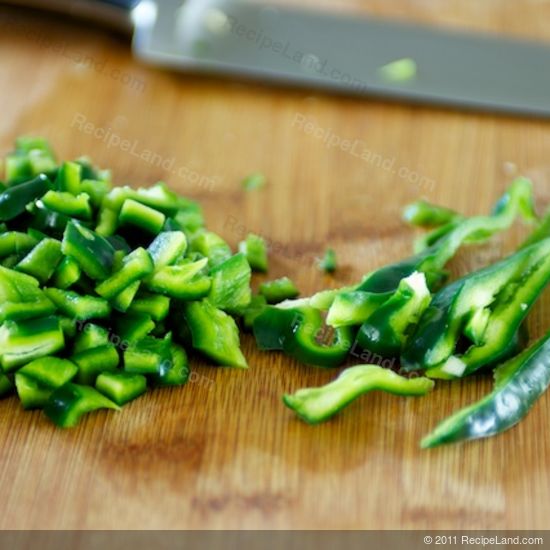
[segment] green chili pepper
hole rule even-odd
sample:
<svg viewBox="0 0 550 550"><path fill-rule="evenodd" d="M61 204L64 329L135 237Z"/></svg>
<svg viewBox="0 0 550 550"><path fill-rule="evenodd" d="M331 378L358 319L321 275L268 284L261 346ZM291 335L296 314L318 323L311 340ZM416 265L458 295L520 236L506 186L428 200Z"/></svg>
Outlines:
<svg viewBox="0 0 550 550"><path fill-rule="evenodd" d="M183 300L196 300L207 296L211 287L211 279L202 273L206 267L208 260L204 258L200 260L179 265L164 267L150 277L146 282L147 287L152 291Z"/></svg>
<svg viewBox="0 0 550 550"><path fill-rule="evenodd" d="M137 374L133 374L122 372L107 372L99 375L96 381L96 389L117 405L122 406L142 395L147 391L147 380L144 376Z"/></svg>
<svg viewBox="0 0 550 550"><path fill-rule="evenodd" d="M58 265L62 258L61 243L55 239L45 238L36 245L15 267L16 270L23 272L36 278L43 284L47 283L54 273Z"/></svg>
<svg viewBox="0 0 550 550"><path fill-rule="evenodd" d="M67 428L76 426L83 415L103 408L107 409L120 410L120 407L93 388L71 383L67 383L53 392L43 410L50 420L60 427Z"/></svg>
<svg viewBox="0 0 550 550"><path fill-rule="evenodd" d="M105 238L75 222L71 221L67 226L63 237L62 246L63 253L77 261L82 270L92 279L101 280L105 279L111 275L114 259L114 248Z"/></svg>
<svg viewBox="0 0 550 550"><path fill-rule="evenodd" d="M327 420L339 412L357 398L373 390L379 390L399 396L423 396L433 389L434 382L426 378L415 378L407 379L388 369L375 365L359 365L345 369L333 382L319 388L309 388L299 390L293 394L283 396L283 402L303 420L313 425Z"/></svg>
<svg viewBox="0 0 550 550"><path fill-rule="evenodd" d="M224 262L211 269L209 274L211 278L211 285L208 298L216 307L229 313L238 314L242 312L250 303L251 299L251 290L250 286L251 276L251 267L243 254L240 253L233 256Z"/></svg>
<svg viewBox="0 0 550 550"><path fill-rule="evenodd" d="M467 375L482 367L492 364L505 358L504 354L509 352L509 345L532 306L550 280L550 238L525 248L493 265L461 278L436 294L423 316L415 333L410 340L401 358L403 366L407 371L428 369L428 376L439 378L455 378ZM475 335L470 345L462 343L461 336ZM466 347L464 353L457 349L458 343Z"/></svg>
<svg viewBox="0 0 550 550"><path fill-rule="evenodd" d="M248 368L247 362L240 349L239 334L237 326L233 318L217 308L205 299L199 302L188 302L183 305L185 319L191 332L193 347L219 364L239 368Z"/></svg>
<svg viewBox="0 0 550 550"><path fill-rule="evenodd" d="M321 314L318 310L308 306L294 307L266 306L254 320L253 327L257 345L261 350L280 350L304 363L322 367L335 367L344 361L351 347L354 337L354 330L350 327L331 329L324 326Z"/></svg>
<svg viewBox="0 0 550 550"><path fill-rule="evenodd" d="M259 293L264 296L269 304L274 304L295 298L299 295L299 291L291 280L287 276L279 279L260 284Z"/></svg>
<svg viewBox="0 0 550 550"><path fill-rule="evenodd" d="M54 390L71 381L74 377L78 370L75 364L68 360L51 357L44 357L30 362L18 370L14 377L18 395L25 409L36 408L43 408Z"/></svg>
<svg viewBox="0 0 550 550"><path fill-rule="evenodd" d="M5 321L0 327L0 355L2 367L5 373L13 370L35 359L56 353L64 348L65 342L59 319L52 317L41 318L16 321Z"/></svg>
<svg viewBox="0 0 550 550"><path fill-rule="evenodd" d="M262 237L254 234L249 234L245 240L239 244L239 251L244 254L252 270L262 272L267 272L268 268L268 262L266 242Z"/></svg>
<svg viewBox="0 0 550 550"><path fill-rule="evenodd" d="M51 187L51 182L47 176L41 174L31 180L11 187L0 193L0 221L10 221L16 218L20 215L26 212L26 208L28 204L45 194Z"/></svg>
<svg viewBox="0 0 550 550"><path fill-rule="evenodd" d="M406 206L403 212L403 219L412 225L423 227L440 227L454 221L463 219L462 215L451 209L430 203L424 200L420 200Z"/></svg>
<svg viewBox="0 0 550 550"><path fill-rule="evenodd" d="M493 392L480 401L457 412L437 426L433 432L422 440L422 447L427 448L449 443L487 437L501 433L517 424L525 417L538 399L547 389L550 384L550 332L535 344L497 368L494 372L495 383Z"/></svg>

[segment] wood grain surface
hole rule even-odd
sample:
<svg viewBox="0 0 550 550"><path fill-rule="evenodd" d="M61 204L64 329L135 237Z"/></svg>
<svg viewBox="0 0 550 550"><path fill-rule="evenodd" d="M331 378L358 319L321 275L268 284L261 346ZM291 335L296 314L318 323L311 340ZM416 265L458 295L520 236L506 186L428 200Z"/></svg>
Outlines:
<svg viewBox="0 0 550 550"><path fill-rule="evenodd" d="M101 30L0 8L0 148L6 153L16 135L33 133L49 137L63 159L89 153L99 165L113 167L116 183L149 184L163 178L182 193L202 201L209 225L235 246L246 231L258 232L272 242L271 277L290 274L305 294L355 281L368 270L410 254L413 232L400 221L400 208L420 195L469 213L485 212L517 172L533 177L541 205L550 203L550 122L424 108L162 72L133 60L126 41ZM379 394L364 397L331 422L312 428L297 421L281 404L282 393L330 381L336 372L305 367L279 354L258 353L249 335L242 340L251 368L246 372L215 368L195 360L193 380L185 388L152 392L116 413L91 414L77 429L61 432L36 412L23 412L16 398L0 401L0 527L7 529L237 529L379 529L548 528L550 507L550 396L544 396L519 428L486 442L422 451L417 447L421 436L452 411L481 397L492 385L486 375L451 384L440 383L426 399L405 399ZM497 31L549 40L550 2L531 0L386 0L321 2L331 9L392 15L435 24ZM468 249L453 262L454 274L487 264L512 248L525 230L517 228L485 247ZM319 273L314 261L329 244L336 249L342 267L333 278ZM533 338L550 326L547 295L530 316ZM244 194L239 181L253 171L264 171L269 181L264 189ZM329 137L360 142L362 157L329 143Z"/></svg>

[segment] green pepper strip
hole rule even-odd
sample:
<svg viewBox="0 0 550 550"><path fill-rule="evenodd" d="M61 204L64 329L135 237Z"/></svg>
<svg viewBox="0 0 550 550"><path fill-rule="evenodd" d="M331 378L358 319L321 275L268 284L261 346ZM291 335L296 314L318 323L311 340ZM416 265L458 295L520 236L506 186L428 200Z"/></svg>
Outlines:
<svg viewBox="0 0 550 550"><path fill-rule="evenodd" d="M280 350L304 363L322 367L336 367L344 361L353 342L354 332L353 327L343 327L336 329L328 329L323 324L323 320L320 312L310 306L292 307L288 308L272 306L266 306L253 322L254 337L260 350Z"/></svg>
<svg viewBox="0 0 550 550"><path fill-rule="evenodd" d="M51 188L52 184L47 176L42 174L27 182L16 185L7 189L0 194L0 221L9 221L14 219L25 212L28 204L42 196Z"/></svg>
<svg viewBox="0 0 550 550"><path fill-rule="evenodd" d="M407 379L388 369L375 365L359 365L345 369L333 382L321 387L301 389L291 395L286 395L282 398L285 405L295 412L301 419L310 424L324 422L338 413L357 398L373 390L381 390L398 396L422 396L431 391L434 385L433 381L423 377Z"/></svg>
<svg viewBox="0 0 550 550"><path fill-rule="evenodd" d="M411 371L428 369L428 376L451 379L468 375L482 367L503 359L510 349L509 345L532 306L550 280L550 238L532 245L493 265L459 279L436 294L404 351L401 359L404 370ZM456 347L461 343L460 335L476 333L475 342L461 355Z"/></svg>
<svg viewBox="0 0 550 550"><path fill-rule="evenodd" d="M137 374L132 374L121 372L107 372L99 375L96 381L96 389L119 406L122 406L143 394L147 391L147 380L144 376Z"/></svg>
<svg viewBox="0 0 550 550"><path fill-rule="evenodd" d="M498 367L494 373L495 382L493 391L483 399L459 411L439 424L433 432L422 440L421 447L427 448L445 444L487 437L501 433L517 424L525 417L538 399L547 389L550 384L550 332L529 348Z"/></svg>

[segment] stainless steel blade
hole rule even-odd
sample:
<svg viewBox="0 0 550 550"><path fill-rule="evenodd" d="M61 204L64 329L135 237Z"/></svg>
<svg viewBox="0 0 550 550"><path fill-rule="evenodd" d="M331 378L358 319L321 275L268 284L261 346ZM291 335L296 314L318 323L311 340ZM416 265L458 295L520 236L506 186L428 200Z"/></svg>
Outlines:
<svg viewBox="0 0 550 550"><path fill-rule="evenodd" d="M135 30L134 47L137 56L152 63L184 70L249 77L360 95L371 95L422 102L545 116L550 116L550 46L493 36L453 32L395 22L257 4L234 0L143 0L134 11ZM417 70L415 77L402 81L383 78L380 68L400 58L411 58L416 62Z"/></svg>

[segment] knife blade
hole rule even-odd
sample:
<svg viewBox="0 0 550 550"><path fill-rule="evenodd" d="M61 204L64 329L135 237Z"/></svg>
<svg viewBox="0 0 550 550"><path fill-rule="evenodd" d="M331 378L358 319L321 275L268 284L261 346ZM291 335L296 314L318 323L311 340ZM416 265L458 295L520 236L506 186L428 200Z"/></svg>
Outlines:
<svg viewBox="0 0 550 550"><path fill-rule="evenodd" d="M388 20L353 16L238 0L107 0L102 2L72 0L72 6L88 4L108 4L128 11L134 26L133 50L145 62L173 69L218 75L243 77L355 95L546 117L550 116L550 45L494 35L452 31ZM389 78L383 68L406 58L416 71L407 71L407 78Z"/></svg>

